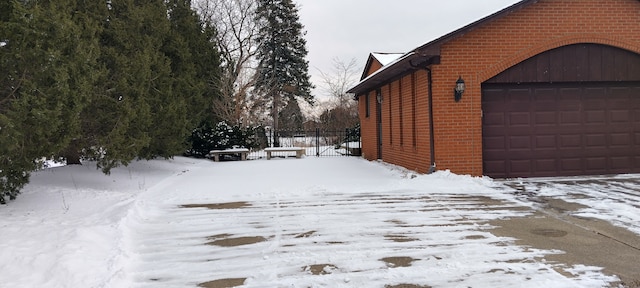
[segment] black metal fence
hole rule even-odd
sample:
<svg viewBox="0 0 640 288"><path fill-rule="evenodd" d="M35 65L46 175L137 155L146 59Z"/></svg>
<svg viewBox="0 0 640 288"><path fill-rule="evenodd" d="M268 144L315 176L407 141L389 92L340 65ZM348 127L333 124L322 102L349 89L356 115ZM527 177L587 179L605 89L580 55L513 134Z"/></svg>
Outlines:
<svg viewBox="0 0 640 288"><path fill-rule="evenodd" d="M308 131L287 131L289 130L278 131L266 130L268 147L300 147L305 149L307 157L313 156L320 157L355 156L361 156L361 145L359 132L356 134L353 129L347 129L340 131L329 131L318 129ZM255 159L266 158L266 153L263 149L256 151L251 151L248 156L248 159ZM282 157L295 156L295 152L278 152L273 154L273 157Z"/></svg>

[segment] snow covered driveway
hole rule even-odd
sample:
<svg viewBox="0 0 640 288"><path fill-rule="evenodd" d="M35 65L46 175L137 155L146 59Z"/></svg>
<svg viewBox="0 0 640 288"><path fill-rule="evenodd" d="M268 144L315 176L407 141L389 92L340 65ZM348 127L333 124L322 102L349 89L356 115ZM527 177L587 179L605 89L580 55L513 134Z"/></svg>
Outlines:
<svg viewBox="0 0 640 288"><path fill-rule="evenodd" d="M617 226L625 228L640 235L640 176L630 174L611 177L580 177L525 179L507 182L509 186L516 187L522 196L541 198L552 198L582 205L581 209L571 215L582 217L594 218L604 220Z"/></svg>
<svg viewBox="0 0 640 288"><path fill-rule="evenodd" d="M110 176L102 175L90 162L83 166L59 167L37 172L18 199L0 209L0 286L13 288L120 287L375 287L383 288L444 287L605 287L618 279L603 273L599 267L552 262L544 259L563 251L538 249L517 245L513 238L495 236L491 224L497 219L523 219L537 213L536 198L545 197L581 203L580 215L598 217L636 231L640 222L634 186L589 182L574 186L552 181L518 183L521 192L490 179L454 175L444 171L429 175L417 175L392 166L355 158L327 158L279 159L214 163L210 161L178 157L169 161L160 160L136 162L113 170ZM598 194L608 189L618 189L615 194Z"/></svg>
<svg viewBox="0 0 640 288"><path fill-rule="evenodd" d="M537 287L545 285L556 287L601 287L617 279L601 274L598 267L577 266L573 267L559 266L543 261L543 255L562 252L540 250L515 245L513 239L493 236L490 232L489 220L528 216L532 211L510 194L501 194L490 180L452 175L446 172L413 178L410 173L358 159L336 158L331 159L310 157L303 160L284 160L212 163L187 171L175 179L145 192L127 218L125 233L130 260L125 270L133 287L333 287Z"/></svg>

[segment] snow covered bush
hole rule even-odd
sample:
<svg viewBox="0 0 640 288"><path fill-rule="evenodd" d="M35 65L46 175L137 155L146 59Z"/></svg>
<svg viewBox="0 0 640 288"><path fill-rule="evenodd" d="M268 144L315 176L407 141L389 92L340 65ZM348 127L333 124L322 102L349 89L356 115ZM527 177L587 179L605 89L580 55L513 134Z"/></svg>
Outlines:
<svg viewBox="0 0 640 288"><path fill-rule="evenodd" d="M264 128L261 126L252 127L254 126L241 127L237 125L230 125L224 121L218 123L214 126L207 122L202 123L199 127L193 130L191 135L188 140L191 148L186 151L185 155L191 157L204 158L212 150L222 150L237 147L249 148L250 149L265 148L266 136Z"/></svg>
<svg viewBox="0 0 640 288"><path fill-rule="evenodd" d="M360 123L357 123L354 127L347 129L347 133L346 137L345 142L355 142L360 141L361 134L360 133Z"/></svg>
<svg viewBox="0 0 640 288"><path fill-rule="evenodd" d="M0 170L0 204L6 204L6 199L13 200L16 198L19 193L21 188L27 183L28 183L30 174L23 171L8 169L4 170Z"/></svg>

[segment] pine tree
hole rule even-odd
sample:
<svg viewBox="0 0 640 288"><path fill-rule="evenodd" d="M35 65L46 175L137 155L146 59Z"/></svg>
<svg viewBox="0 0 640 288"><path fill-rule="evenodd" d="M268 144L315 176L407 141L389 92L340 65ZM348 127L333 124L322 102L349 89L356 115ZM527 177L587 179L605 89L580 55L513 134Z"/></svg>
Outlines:
<svg viewBox="0 0 640 288"><path fill-rule="evenodd" d="M148 158L159 156L170 157L184 151L186 138L191 130L210 114L212 98L219 95L213 87L220 72L218 54L212 41L214 30L203 24L191 9L189 1L139 0L40 0L34 1L8 0L0 2L0 112L0 203L5 203L5 197L14 198L28 180L30 172L41 167L42 159L60 156L70 163L79 163L81 158L95 159L105 173L117 165L125 165L137 157ZM183 6L167 8L171 3Z"/></svg>
<svg viewBox="0 0 640 288"><path fill-rule="evenodd" d="M166 52L172 62L172 69L173 77L179 77L183 84L180 89L182 96L188 99L188 111L191 127L198 125L203 119L210 118L213 98L219 98L220 94L218 82L221 74L220 56L215 38L216 31L212 24L202 20L192 7L190 0L171 0L167 2L171 25L171 41L182 43L175 46L182 46L180 54L172 53L170 49Z"/></svg>
<svg viewBox="0 0 640 288"><path fill-rule="evenodd" d="M259 93L270 99L272 109L271 114L273 118L274 131L277 132L279 122L278 118L279 112L288 102L300 97L309 103L313 103L313 97L310 92L313 88L308 72L308 62L305 58L307 55L306 42L303 36L303 27L299 21L298 10L294 3L290 0L259 0L259 6L257 10L257 17L262 25L258 39L260 47L258 51L259 66L258 77L256 83L256 87Z"/></svg>
<svg viewBox="0 0 640 288"><path fill-rule="evenodd" d="M115 166L126 165L141 154L142 149L148 148L152 140L151 130L164 128L153 126L157 110L166 106L166 94L171 93L170 65L169 61L160 50L164 38L169 28L166 10L161 0L134 1L130 0L106 1L106 15L96 14L101 17L102 29L100 36L101 51L99 61L107 72L97 81L97 92L91 99L81 115L83 126L80 148L84 157L95 159L106 174Z"/></svg>
<svg viewBox="0 0 640 288"><path fill-rule="evenodd" d="M72 92L78 95L81 105L72 106L75 110L72 116L66 122L67 127L73 127L73 130L68 131L71 139L67 146L59 152L60 157L68 164L81 164L82 152L85 148L96 143L91 142L87 144L86 139L91 139L91 135L84 130L86 121L83 116L96 117L96 112L101 114L101 110L90 114L86 112L93 108L90 104L98 97L104 95L100 84L105 80L107 69L98 61L102 53L101 49L100 36L104 29L103 25L107 18L108 10L106 1L73 0L68 3L68 10L76 27L74 43L75 49L68 52L69 62L72 68L70 77Z"/></svg>
<svg viewBox="0 0 640 288"><path fill-rule="evenodd" d="M100 33L100 63L105 70L96 83L96 91L82 115L82 136L71 151L77 151L82 157L98 160L98 165L107 173L113 167L128 163L136 157L150 159L158 156L171 157L185 151L187 138L193 128L210 113L211 99L216 94L212 83L219 70L219 60L214 45L209 40L213 32L202 28L196 14L191 10L189 1L137 0L108 1L101 6L106 10L95 13L102 26Z"/></svg>
<svg viewBox="0 0 640 288"><path fill-rule="evenodd" d="M152 134L153 140L143 156L173 156L186 150L185 141L194 129L202 122L211 117L213 98L219 95L214 88L220 73L219 55L218 55L215 42L211 41L214 31L202 22L191 6L191 0L171 0L166 3L170 23L170 27L162 47L162 51L171 62L171 94L166 95L166 103L171 103L160 108L156 113L154 127L166 127L161 130L155 130Z"/></svg>
<svg viewBox="0 0 640 288"><path fill-rule="evenodd" d="M297 99L293 99L286 104L286 106L278 113L280 114L278 118L280 123L278 127L282 130L295 131L299 131L303 130L304 117L299 106Z"/></svg>
<svg viewBox="0 0 640 288"><path fill-rule="evenodd" d="M85 44L79 36L81 29L73 20L75 9L75 0L43 1L13 1L3 2L0 27L0 37L4 43L0 49L0 71L4 71L0 78L0 151L0 202L4 202L2 194L14 199L20 188L29 180L29 173L42 165L41 159L55 155L68 144L79 131L78 115L83 106L83 95L86 88L87 72L92 62L92 57Z"/></svg>
<svg viewBox="0 0 640 288"><path fill-rule="evenodd" d="M159 156L168 158L182 152L186 149L185 142L191 127L188 127L187 98L183 91L179 90L175 83L183 79L172 71L172 60L165 52L163 48L167 42L174 38L171 21L167 17L167 7L163 0L146 0L137 1L134 10L139 12L140 19L133 21L142 21L142 30L137 32L147 39L142 46L148 56L147 63L150 77L144 80L149 84L143 96L144 100L149 106L149 125L147 129L148 143L139 151L138 156L146 159L150 159Z"/></svg>

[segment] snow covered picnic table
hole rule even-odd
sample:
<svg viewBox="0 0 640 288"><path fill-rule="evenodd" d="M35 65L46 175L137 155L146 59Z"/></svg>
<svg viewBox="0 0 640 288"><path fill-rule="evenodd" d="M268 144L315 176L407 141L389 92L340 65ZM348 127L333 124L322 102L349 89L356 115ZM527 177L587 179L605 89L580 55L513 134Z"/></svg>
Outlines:
<svg viewBox="0 0 640 288"><path fill-rule="evenodd" d="M274 152L295 152L296 154L296 158L300 158L304 155L306 155L305 150L305 148L301 147L270 147L264 149L267 154L267 160L271 159L273 151Z"/></svg>
<svg viewBox="0 0 640 288"><path fill-rule="evenodd" d="M249 149L245 148L232 148L234 149L216 150L211 150L209 154L213 156L215 162L219 162L220 158L220 155L240 155L240 160L246 160L249 152Z"/></svg>

